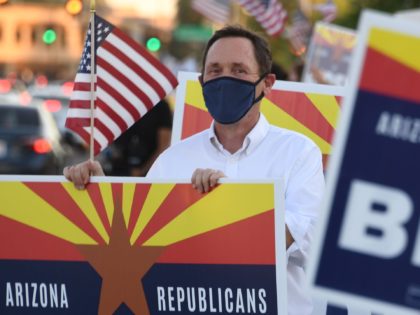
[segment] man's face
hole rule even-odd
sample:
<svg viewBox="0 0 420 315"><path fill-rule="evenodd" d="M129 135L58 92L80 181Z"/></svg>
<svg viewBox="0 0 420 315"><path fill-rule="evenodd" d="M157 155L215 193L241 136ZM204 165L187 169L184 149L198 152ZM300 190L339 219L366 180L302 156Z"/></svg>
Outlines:
<svg viewBox="0 0 420 315"><path fill-rule="evenodd" d="M209 48L206 60L202 79L204 83L209 80L224 76L229 76L253 82L257 81L260 77L258 64L255 58L254 49L250 40L240 37L227 37L218 40Z"/></svg>

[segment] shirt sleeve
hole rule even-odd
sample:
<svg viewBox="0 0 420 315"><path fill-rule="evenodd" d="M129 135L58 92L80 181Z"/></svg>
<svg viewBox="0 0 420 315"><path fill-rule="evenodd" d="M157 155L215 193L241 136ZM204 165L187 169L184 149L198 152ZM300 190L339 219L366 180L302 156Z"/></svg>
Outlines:
<svg viewBox="0 0 420 315"><path fill-rule="evenodd" d="M285 218L286 224L295 242L287 249L287 256L289 261L298 265L304 266L308 255L310 245L312 241L320 204L324 191L325 184L324 179L321 153L318 147L314 144L302 152L302 153L296 161L287 179L285 197Z"/></svg>

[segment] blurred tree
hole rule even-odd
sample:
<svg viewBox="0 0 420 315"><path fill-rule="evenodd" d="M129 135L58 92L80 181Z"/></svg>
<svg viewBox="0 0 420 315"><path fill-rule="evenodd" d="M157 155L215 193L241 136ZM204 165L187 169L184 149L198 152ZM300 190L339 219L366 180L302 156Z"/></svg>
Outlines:
<svg viewBox="0 0 420 315"><path fill-rule="evenodd" d="M346 27L356 29L360 14L363 9L368 8L380 11L392 13L403 10L420 7L420 0L402 0L398 1L394 0L335 0L338 10L338 17L332 23ZM294 55L293 51L290 47L289 41L284 35L277 38L271 38L267 36L258 22L244 10L234 6L234 17L231 23L239 23L257 32L267 38L272 48L273 56L274 61L287 70L290 71L294 64L299 63L301 57ZM195 25L202 25L208 23L206 19L196 12L191 7L191 0L178 0L178 10L177 17L178 25L190 24ZM293 1L279 0L288 12L288 25L290 25L294 14L297 9L307 7L305 12L312 23L321 19L320 15L310 11L314 4L322 3L326 0L299 0Z"/></svg>
<svg viewBox="0 0 420 315"><path fill-rule="evenodd" d="M398 11L411 9L420 7L420 0L403 0L399 1L391 0L348 0L350 4L350 9L348 14L340 16L334 23L340 25L351 28L356 29L361 11L364 9L369 8L375 10L391 13L394 13Z"/></svg>
<svg viewBox="0 0 420 315"><path fill-rule="evenodd" d="M174 30L172 40L169 46L169 54L177 60L182 60L190 56L194 58L198 61L200 60L206 40L199 40L192 38L187 39L183 38L179 38L180 31L190 30L191 31L205 31L205 27L208 22L201 14L192 9L191 4L192 0L178 0L177 5L178 8L176 17L177 25Z"/></svg>
<svg viewBox="0 0 420 315"><path fill-rule="evenodd" d="M203 24L204 20L202 16L192 9L191 4L191 0L178 0L178 4L177 19L178 25L193 24L198 25Z"/></svg>

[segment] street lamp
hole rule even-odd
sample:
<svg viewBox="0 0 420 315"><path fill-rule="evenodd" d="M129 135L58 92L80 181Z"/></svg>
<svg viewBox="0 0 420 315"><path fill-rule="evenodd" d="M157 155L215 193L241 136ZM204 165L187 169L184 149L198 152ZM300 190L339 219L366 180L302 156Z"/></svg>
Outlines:
<svg viewBox="0 0 420 315"><path fill-rule="evenodd" d="M83 4L82 0L67 0L65 6L66 11L71 15L75 16L81 13L83 8Z"/></svg>

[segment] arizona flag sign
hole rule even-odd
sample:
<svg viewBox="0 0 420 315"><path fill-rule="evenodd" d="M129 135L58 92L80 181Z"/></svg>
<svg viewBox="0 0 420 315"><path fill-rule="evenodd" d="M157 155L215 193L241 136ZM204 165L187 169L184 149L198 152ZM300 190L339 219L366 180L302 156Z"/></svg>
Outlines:
<svg viewBox="0 0 420 315"><path fill-rule="evenodd" d="M327 187L313 250L313 256L308 269L315 296L327 298L330 302L353 305L382 314L414 315L420 313L420 235L419 231L420 209L420 57L420 24L370 11L364 11L359 25L357 46L351 68L349 94L345 102L335 142L331 161L327 171Z"/></svg>
<svg viewBox="0 0 420 315"><path fill-rule="evenodd" d="M270 94L262 100L261 111L271 124L299 132L311 138L321 149L325 166L331 150L332 139L340 111L340 105L345 90L341 87L313 84L281 81L276 81ZM171 142L174 143L210 127L212 119L206 108L200 83L198 79L199 73L180 72L178 76L179 85L177 90L172 137Z"/></svg>
<svg viewBox="0 0 420 315"><path fill-rule="evenodd" d="M192 189L191 183L152 183L141 179L122 182L115 178L108 178L104 181L90 183L86 190L78 191L61 177L24 177L2 176L0 183L0 314L201 314L286 314L286 279L285 236L282 202L273 198L282 194L278 185L271 182L245 183L222 183L208 194L201 194Z"/></svg>

